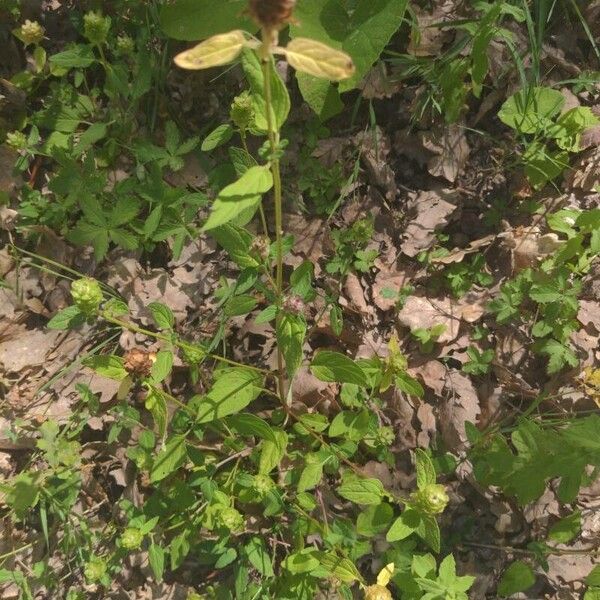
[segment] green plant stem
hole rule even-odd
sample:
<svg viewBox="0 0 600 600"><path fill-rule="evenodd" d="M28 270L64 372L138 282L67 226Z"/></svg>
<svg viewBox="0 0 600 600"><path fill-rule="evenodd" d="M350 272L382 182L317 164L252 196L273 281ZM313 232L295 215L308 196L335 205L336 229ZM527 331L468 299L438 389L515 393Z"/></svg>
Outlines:
<svg viewBox="0 0 600 600"><path fill-rule="evenodd" d="M182 348L192 350L196 348L192 345L178 340L174 340L167 336L147 329L142 328L129 322L120 320L109 315L104 311L100 311L98 315L106 321L135 333L140 333ZM206 354L207 357L232 366L247 368L267 375L271 375L270 371L249 365L242 364L222 356L214 354Z"/></svg>
<svg viewBox="0 0 600 600"><path fill-rule="evenodd" d="M283 227L282 206L282 188L279 159L277 155L279 134L273 121L272 106L272 95L270 73L271 57L270 46L272 38L268 31L263 30L263 44L261 48L261 61L262 67L269 143L271 148L271 158L270 162L273 181L275 217L276 265L276 275L275 279L277 300L281 307L283 297L283 255L282 232ZM284 404L286 396L283 356L279 345L277 345L277 371L278 390L280 397ZM281 318L278 313L277 323Z"/></svg>

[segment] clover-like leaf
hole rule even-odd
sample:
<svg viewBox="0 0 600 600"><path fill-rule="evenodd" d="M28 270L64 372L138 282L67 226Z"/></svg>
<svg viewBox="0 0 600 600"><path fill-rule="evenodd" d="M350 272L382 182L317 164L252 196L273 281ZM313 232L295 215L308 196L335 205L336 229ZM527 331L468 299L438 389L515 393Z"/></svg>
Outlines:
<svg viewBox="0 0 600 600"><path fill-rule="evenodd" d="M192 48L180 53L174 58L174 62L181 68L191 70L198 70L226 64L233 61L241 53L242 49L246 44L246 39L242 30L234 30L227 33L215 35L211 37Z"/></svg>

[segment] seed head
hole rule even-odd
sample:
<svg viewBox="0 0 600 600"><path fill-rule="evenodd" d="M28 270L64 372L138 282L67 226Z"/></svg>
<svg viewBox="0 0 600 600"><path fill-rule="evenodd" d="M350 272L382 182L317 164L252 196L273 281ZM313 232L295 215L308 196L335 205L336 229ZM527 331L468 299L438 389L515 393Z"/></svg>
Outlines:
<svg viewBox="0 0 600 600"><path fill-rule="evenodd" d="M264 28L270 30L278 30L291 20L294 7L297 0L249 0L249 10L252 17Z"/></svg>
<svg viewBox="0 0 600 600"><path fill-rule="evenodd" d="M21 27L19 31L18 37L22 40L25 45L38 44L43 40L45 31L43 27L36 21L31 22L28 18Z"/></svg>

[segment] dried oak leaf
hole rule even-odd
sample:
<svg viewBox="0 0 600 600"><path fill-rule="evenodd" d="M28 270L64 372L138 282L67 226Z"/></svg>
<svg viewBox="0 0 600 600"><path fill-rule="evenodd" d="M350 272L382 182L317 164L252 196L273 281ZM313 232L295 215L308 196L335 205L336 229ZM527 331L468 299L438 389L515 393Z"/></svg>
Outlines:
<svg viewBox="0 0 600 600"><path fill-rule="evenodd" d="M450 190L430 190L416 193L410 197L407 208L407 212L411 217L404 234L405 239L401 245L402 252L408 256L413 257L430 247L435 239L435 231L448 224L448 217L456 210L457 194Z"/></svg>
<svg viewBox="0 0 600 600"><path fill-rule="evenodd" d="M470 379L465 375L457 371L451 370L448 373L446 386L447 396L441 403L439 415L439 420L442 436L447 448L451 451L461 448L467 441L465 422L475 423L480 412L480 407L477 392Z"/></svg>
<svg viewBox="0 0 600 600"><path fill-rule="evenodd" d="M579 300L579 309L577 319L585 326L591 323L599 334L600 332L600 301Z"/></svg>
<svg viewBox="0 0 600 600"><path fill-rule="evenodd" d="M410 296L406 301L402 309L398 312L397 319L400 324L412 330L421 328L430 329L435 325L444 325L445 329L438 339L439 344L453 341L458 337L461 321L474 322L484 314L485 308L484 298L478 296L468 295L457 301L449 298L433 299L417 296Z"/></svg>
<svg viewBox="0 0 600 600"><path fill-rule="evenodd" d="M444 127L444 129L436 128L426 132L421 135L421 140L424 147L435 155L428 162L428 170L431 175L435 177L442 177L450 182L454 182L467 161L470 151L466 138L464 126L460 124L456 123Z"/></svg>

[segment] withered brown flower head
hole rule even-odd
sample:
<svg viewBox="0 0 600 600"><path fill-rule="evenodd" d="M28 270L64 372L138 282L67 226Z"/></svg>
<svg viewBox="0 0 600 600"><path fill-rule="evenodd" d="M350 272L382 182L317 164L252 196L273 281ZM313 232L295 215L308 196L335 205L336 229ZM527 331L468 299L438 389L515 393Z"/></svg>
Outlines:
<svg viewBox="0 0 600 600"><path fill-rule="evenodd" d="M292 19L292 14L297 0L249 0L249 11L251 15L263 28L270 29L280 29Z"/></svg>
<svg viewBox="0 0 600 600"><path fill-rule="evenodd" d="M148 351L137 348L133 348L126 353L124 357L124 367L127 372L134 377L146 377L150 375L152 367L156 359L156 354Z"/></svg>

